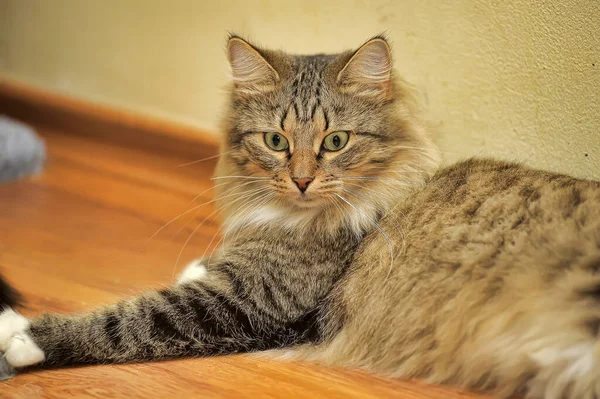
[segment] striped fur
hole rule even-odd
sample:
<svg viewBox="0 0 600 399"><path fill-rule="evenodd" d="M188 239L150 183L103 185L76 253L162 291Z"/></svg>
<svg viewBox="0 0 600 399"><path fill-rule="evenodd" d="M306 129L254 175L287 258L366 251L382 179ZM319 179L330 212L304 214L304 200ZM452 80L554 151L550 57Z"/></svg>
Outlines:
<svg viewBox="0 0 600 399"><path fill-rule="evenodd" d="M323 329L322 320L327 295L334 281L338 280L350 263L359 240L356 236L341 232L322 241L320 246L300 247L285 231L279 230L267 253L259 240L240 240L232 244L233 248L226 259L216 255L203 260L209 272L206 278L150 293L80 316L47 315L32 322L30 333L45 353L47 365L62 365L84 363L125 362L151 360L185 356L203 356L254 351L283 347L301 343L318 341ZM293 270L289 269L288 261L292 256L295 260ZM331 253L346 253L345 257L333 257Z"/></svg>

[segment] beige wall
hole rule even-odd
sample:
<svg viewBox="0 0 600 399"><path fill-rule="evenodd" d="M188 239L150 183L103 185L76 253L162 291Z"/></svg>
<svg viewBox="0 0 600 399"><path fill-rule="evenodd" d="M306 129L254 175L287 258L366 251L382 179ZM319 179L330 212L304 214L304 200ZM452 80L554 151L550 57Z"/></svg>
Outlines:
<svg viewBox="0 0 600 399"><path fill-rule="evenodd" d="M216 126L228 72L223 49L226 29L233 30L272 47L298 52L328 52L355 46L374 34L387 30L394 45L397 70L424 92L434 136L449 160L484 154L525 161L532 165L572 173L579 176L600 178L600 2L596 0L478 0L267 1L63 0L0 0L0 74L94 101L158 115L212 129Z"/></svg>

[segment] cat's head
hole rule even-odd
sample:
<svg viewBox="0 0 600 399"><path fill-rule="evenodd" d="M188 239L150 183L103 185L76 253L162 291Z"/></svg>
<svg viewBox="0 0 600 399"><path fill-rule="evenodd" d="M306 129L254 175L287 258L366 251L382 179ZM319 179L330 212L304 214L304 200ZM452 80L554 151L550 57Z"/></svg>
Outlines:
<svg viewBox="0 0 600 399"><path fill-rule="evenodd" d="M355 50L341 53L300 56L260 48L237 36L230 36L226 49L232 72L232 82L229 109L223 125L225 137L216 178L220 205L229 222L266 222L277 219L290 226L309 221L322 214L332 226L344 221L357 230L367 228L378 214L382 214L401 198L406 189L422 182L436 168L438 160L436 152L416 118L407 86L393 75L390 46L385 38L380 36L371 39Z"/></svg>

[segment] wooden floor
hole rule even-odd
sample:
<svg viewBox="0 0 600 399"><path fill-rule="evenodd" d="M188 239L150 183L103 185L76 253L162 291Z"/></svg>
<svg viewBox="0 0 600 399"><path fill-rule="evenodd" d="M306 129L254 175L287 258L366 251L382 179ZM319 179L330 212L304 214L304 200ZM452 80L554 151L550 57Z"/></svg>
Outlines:
<svg viewBox="0 0 600 399"><path fill-rule="evenodd" d="M203 254L218 231L217 221L210 216L214 209L211 203L188 213L169 225L152 238L153 234L174 217L211 199L211 184L210 177L215 159L186 166L179 165L195 160L176 151L150 151L146 145L116 144L104 139L38 126L49 147L49 160L45 172L38 177L0 186L0 272L23 293L27 301L26 315L37 315L44 311L79 312L152 288L170 284L175 271L180 270L186 262ZM115 366L111 365L30 372L0 383L1 398L164 398L168 397L231 398L386 398L467 398L475 396L452 389L370 376L360 372L320 367L315 365L283 363L254 359L248 355L207 359L190 359L157 363ZM195 226L207 216L206 222L189 241L176 264L180 252Z"/></svg>

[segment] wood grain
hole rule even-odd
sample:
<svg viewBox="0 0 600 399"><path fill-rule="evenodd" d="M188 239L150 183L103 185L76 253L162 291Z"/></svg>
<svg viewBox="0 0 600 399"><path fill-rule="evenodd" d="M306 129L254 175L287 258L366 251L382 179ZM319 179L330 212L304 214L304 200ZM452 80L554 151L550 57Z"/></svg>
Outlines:
<svg viewBox="0 0 600 399"><path fill-rule="evenodd" d="M33 111L31 120L47 142L50 157L45 172L40 176L0 186L0 272L23 293L27 300L26 315L37 315L44 311L81 312L148 289L167 285L186 262L203 254L218 231L218 221L212 216L213 204L207 204L173 222L153 238L154 233L175 216L211 199L210 189L194 201L196 196L211 187L210 176L214 167L214 159L183 167L178 166L193 160L189 148L179 153L177 145L157 143L179 139L155 133L157 148L136 145L134 140L110 140L111 136L133 133L129 128L105 133L87 134L83 130L71 131L72 123L53 116L50 123L37 117L46 110ZM22 374L0 385L0 398L160 398L164 397L239 398L473 398L477 396L451 388L429 386L421 383L370 376L358 371L327 368L316 365L275 362L246 355L127 365L110 365L38 371ZM0 107L0 112L31 110L40 106L27 101L18 107ZM189 241L177 265L177 257L196 224L206 218L206 222ZM199 159L216 148L199 145ZM95 128L102 129L101 120Z"/></svg>

